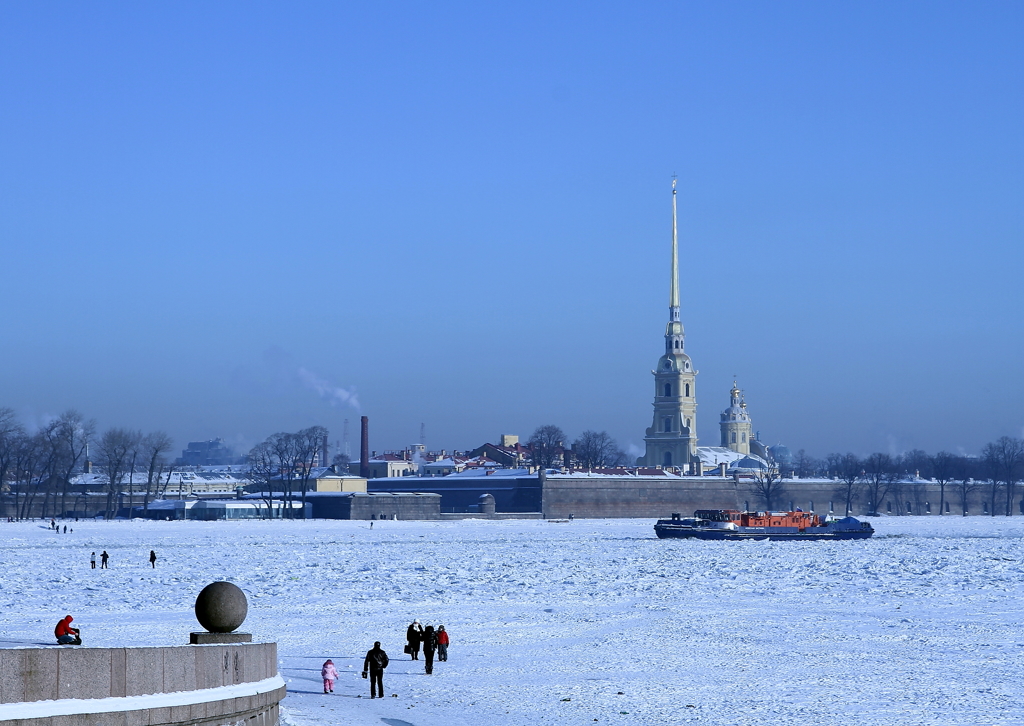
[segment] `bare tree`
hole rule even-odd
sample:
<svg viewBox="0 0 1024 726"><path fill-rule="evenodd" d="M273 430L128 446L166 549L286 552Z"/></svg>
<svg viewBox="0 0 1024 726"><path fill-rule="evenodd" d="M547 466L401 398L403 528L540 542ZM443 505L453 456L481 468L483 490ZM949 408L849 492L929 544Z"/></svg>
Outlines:
<svg viewBox="0 0 1024 726"><path fill-rule="evenodd" d="M24 435L24 427L18 422L12 409L4 407L0 409L0 494L9 486L8 478L11 473L11 467L15 459L17 450Z"/></svg>
<svg viewBox="0 0 1024 726"><path fill-rule="evenodd" d="M40 509L40 514L44 519L50 514L50 506L58 488L59 473L62 469L60 458L61 454L59 427L59 421L53 420L44 425L38 432L40 448L39 470L39 477L32 493L32 499L42 489L43 499Z"/></svg>
<svg viewBox="0 0 1024 726"><path fill-rule="evenodd" d="M750 484L750 491L763 500L767 511L772 511L774 502L780 497L785 496L785 478L780 469L779 464L775 458L769 456L766 462L756 470Z"/></svg>
<svg viewBox="0 0 1024 726"><path fill-rule="evenodd" d="M268 440L258 444L250 450L247 459L249 468L248 477L254 487L260 494L267 507L267 517L273 517L273 479L279 474L280 468L275 459L273 450Z"/></svg>
<svg viewBox="0 0 1024 726"><path fill-rule="evenodd" d="M322 453L323 443L329 435L327 427L317 425L299 431L295 436L296 441L297 457L301 463L301 477L300 481L301 493L301 500L303 507L303 512L305 511L306 497L314 463Z"/></svg>
<svg viewBox="0 0 1024 726"><path fill-rule="evenodd" d="M99 441L100 464L104 469L108 477L107 498L105 514L105 519L113 519L116 513L116 498L130 461L131 453L136 446L139 436L137 432L122 428L111 428L104 432Z"/></svg>
<svg viewBox="0 0 1024 726"><path fill-rule="evenodd" d="M133 516L134 502L136 465L139 458L142 453L142 442L144 437L141 432L134 432L133 440L129 454L129 463L127 468L128 490L128 516L130 520Z"/></svg>
<svg viewBox="0 0 1024 726"><path fill-rule="evenodd" d="M350 456L344 453L338 453L333 456L331 463L336 466L342 471L347 472L349 471Z"/></svg>
<svg viewBox="0 0 1024 726"><path fill-rule="evenodd" d="M537 428L530 437L528 444L531 449L532 461L535 466L542 469L552 468L561 455L563 446L566 439L564 432L558 427L553 425L545 425Z"/></svg>
<svg viewBox="0 0 1024 726"><path fill-rule="evenodd" d="M800 449L797 453L793 460L793 473L800 478L809 478L815 473L819 466L819 462L808 454L804 449Z"/></svg>
<svg viewBox="0 0 1024 726"><path fill-rule="evenodd" d="M927 479L933 477L933 459L924 451L920 449L914 449L902 455L902 463L909 475L915 476Z"/></svg>
<svg viewBox="0 0 1024 726"><path fill-rule="evenodd" d="M995 516L995 499L998 488L1002 485L1006 492L1006 507L1005 514L1009 517L1012 513L1013 496L1016 484L1020 479L1022 467L1024 463L1024 443L1020 439L1004 436L995 441L986 445L982 454L991 475L991 515Z"/></svg>
<svg viewBox="0 0 1024 726"><path fill-rule="evenodd" d="M45 441L41 435L37 434L32 436L22 433L17 442L12 463L13 477L12 487L15 499L15 507L18 519L27 519L31 513L31 503L37 488L34 484L41 473L41 462L45 454ZM19 491L21 495L21 505L17 504Z"/></svg>
<svg viewBox="0 0 1024 726"><path fill-rule="evenodd" d="M293 486L300 461L299 453L296 443L296 435L291 433L276 433L269 437L265 442L271 465L276 467L276 475L268 482L272 487L278 483L281 484L284 508L281 512L281 516L291 516L291 504L293 497Z"/></svg>
<svg viewBox="0 0 1024 726"><path fill-rule="evenodd" d="M836 492L845 500L845 512L847 516L853 511L853 502L858 498L863 470L863 465L859 458L852 453L842 454L833 453L828 456L827 463L830 473L842 483Z"/></svg>
<svg viewBox="0 0 1024 726"><path fill-rule="evenodd" d="M164 458L166 453L172 448L173 441L164 431L157 431L146 435L139 443L147 470L147 480L143 503L143 511L148 512L148 506L155 491L154 487L159 487L161 476L166 463Z"/></svg>
<svg viewBox="0 0 1024 726"><path fill-rule="evenodd" d="M955 477L955 466L957 457L955 455L945 451L940 451L931 458L931 467L932 475L940 487L940 498L939 509L940 515L945 515L945 491L946 487Z"/></svg>
<svg viewBox="0 0 1024 726"><path fill-rule="evenodd" d="M977 489L978 484L975 478L978 467L978 461L964 456L957 456L953 462L954 477L957 483L956 487L962 510L962 516L968 516L970 495Z"/></svg>
<svg viewBox="0 0 1024 726"><path fill-rule="evenodd" d="M895 460L889 454L873 453L863 461L863 472L864 490L868 498L869 514L880 512L882 502L890 494L894 484L899 478L899 469ZM902 505L899 508L902 513Z"/></svg>
<svg viewBox="0 0 1024 726"><path fill-rule="evenodd" d="M605 431L597 432L587 429L573 443L573 452L577 462L581 468L588 469L599 468L618 465L621 461L624 455L619 449L614 439Z"/></svg>
<svg viewBox="0 0 1024 726"><path fill-rule="evenodd" d="M55 432L56 460L58 468L54 473L58 476L61 489L61 514L68 512L67 499L72 477L83 460L90 442L95 437L95 420L86 420L82 414L74 409L68 409L58 418Z"/></svg>

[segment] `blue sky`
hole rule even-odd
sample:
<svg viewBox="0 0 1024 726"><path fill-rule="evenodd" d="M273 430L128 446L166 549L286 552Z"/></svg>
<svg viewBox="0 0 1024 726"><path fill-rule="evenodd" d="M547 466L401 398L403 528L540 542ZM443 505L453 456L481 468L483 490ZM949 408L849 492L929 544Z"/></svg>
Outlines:
<svg viewBox="0 0 1024 726"><path fill-rule="evenodd" d="M463 448L553 422L573 437L588 428L609 431L623 446L642 445L667 313L671 174L679 174L682 315L698 378L700 444L718 444L717 420L736 374L762 439L821 456L831 451L977 450L989 440L1024 428L1020 275L1024 224L1024 7L1016 3L517 3L434 3L205 3L5 4L0 7L0 239L3 251L3 369L0 400L31 423L74 406L106 426L167 430L179 444L218 436L244 447L274 432L323 423L340 439L343 420L370 416L372 449L396 448L418 441L422 422L431 448Z"/></svg>

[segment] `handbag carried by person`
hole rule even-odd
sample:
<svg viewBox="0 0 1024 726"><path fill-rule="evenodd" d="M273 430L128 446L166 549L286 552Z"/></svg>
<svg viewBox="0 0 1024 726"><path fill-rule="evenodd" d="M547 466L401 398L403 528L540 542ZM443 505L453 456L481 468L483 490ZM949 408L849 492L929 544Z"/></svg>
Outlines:
<svg viewBox="0 0 1024 726"><path fill-rule="evenodd" d="M409 643L404 646L404 653L407 654L412 654L413 650L412 651L412 647Z"/></svg>

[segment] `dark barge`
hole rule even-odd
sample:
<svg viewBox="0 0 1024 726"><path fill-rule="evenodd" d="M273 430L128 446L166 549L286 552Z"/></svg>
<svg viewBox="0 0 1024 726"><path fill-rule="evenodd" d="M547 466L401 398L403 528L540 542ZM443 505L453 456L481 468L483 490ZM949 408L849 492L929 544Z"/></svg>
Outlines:
<svg viewBox="0 0 1024 726"><path fill-rule="evenodd" d="M707 540L846 540L870 538L875 532L871 524L852 517L828 518L802 511L780 512L741 512L737 510L696 510L692 518L683 518L674 513L671 519L658 520L654 527L658 538L691 538Z"/></svg>

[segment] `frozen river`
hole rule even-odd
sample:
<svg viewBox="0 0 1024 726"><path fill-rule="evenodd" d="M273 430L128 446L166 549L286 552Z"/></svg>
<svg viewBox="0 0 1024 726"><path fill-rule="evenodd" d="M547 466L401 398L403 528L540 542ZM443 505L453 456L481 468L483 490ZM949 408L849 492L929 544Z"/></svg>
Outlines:
<svg viewBox="0 0 1024 726"><path fill-rule="evenodd" d="M0 524L0 645L50 644L53 625L64 613L74 614L88 646L183 644L198 626L191 611L197 592L210 581L229 578L247 591L250 609L244 630L277 643L290 696L282 703L286 724L457 726L463 724L949 724L1024 724L1024 563L1024 518L901 517L873 520L877 533L872 540L845 542L706 542L655 539L652 520L377 522L324 521L294 522L83 522L70 524L75 533L56 534L37 523ZM428 676L402 653L405 628L414 617L426 624L444 624L452 637L449 660ZM386 699L371 701L360 673L363 653L378 639L393 660L385 676ZM333 696L322 695L319 667L330 656L342 671ZM89 553L105 550L111 555L110 570L90 570ZM159 557L155 571L146 560L151 548Z"/></svg>

